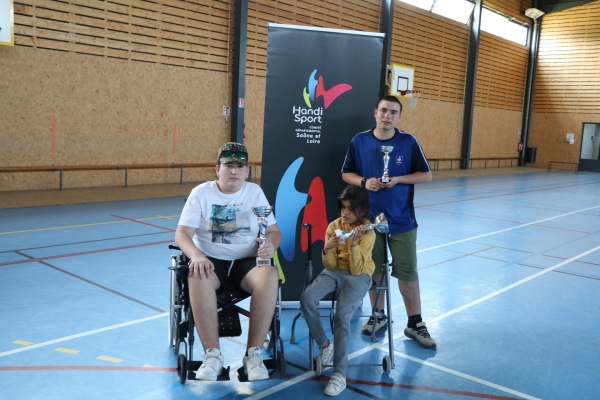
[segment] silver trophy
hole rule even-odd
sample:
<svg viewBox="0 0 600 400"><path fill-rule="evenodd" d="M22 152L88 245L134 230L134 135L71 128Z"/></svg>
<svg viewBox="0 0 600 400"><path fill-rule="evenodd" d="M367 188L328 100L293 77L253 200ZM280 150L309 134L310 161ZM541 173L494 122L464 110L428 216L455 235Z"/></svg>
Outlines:
<svg viewBox="0 0 600 400"><path fill-rule="evenodd" d="M381 179L381 182L386 183L390 181L390 178L388 174L388 167L390 156L389 158L389 153L393 151L394 146L381 146L381 151L385 153L383 158L384 164L384 171L383 175Z"/></svg>
<svg viewBox="0 0 600 400"><path fill-rule="evenodd" d="M376 230L381 233L389 233L389 225L387 220L384 214L382 212L376 216L374 223L363 225L369 231ZM355 234L355 230L350 231L337 229L335 232L336 236L340 237L342 239L340 242L341 245L345 244L345 241L353 235Z"/></svg>
<svg viewBox="0 0 600 400"><path fill-rule="evenodd" d="M259 235L260 241L259 248L263 246L266 240L266 235L265 233L267 225L266 217L267 217L271 214L273 210L273 206L261 206L257 207L252 207L253 213L258 217L259 231ZM271 260L267 258L256 257L256 266L266 266L271 265Z"/></svg>

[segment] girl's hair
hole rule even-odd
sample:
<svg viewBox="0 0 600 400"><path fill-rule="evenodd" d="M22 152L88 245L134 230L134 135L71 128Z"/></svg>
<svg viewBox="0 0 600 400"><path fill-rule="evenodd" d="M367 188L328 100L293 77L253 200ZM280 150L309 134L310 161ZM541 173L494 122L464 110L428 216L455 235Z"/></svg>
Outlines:
<svg viewBox="0 0 600 400"><path fill-rule="evenodd" d="M337 199L337 205L338 211L340 214L343 207L343 201L349 201L350 205L358 220L360 222L366 217L368 216L370 208L370 199L367 190L359 186L353 185L348 185Z"/></svg>

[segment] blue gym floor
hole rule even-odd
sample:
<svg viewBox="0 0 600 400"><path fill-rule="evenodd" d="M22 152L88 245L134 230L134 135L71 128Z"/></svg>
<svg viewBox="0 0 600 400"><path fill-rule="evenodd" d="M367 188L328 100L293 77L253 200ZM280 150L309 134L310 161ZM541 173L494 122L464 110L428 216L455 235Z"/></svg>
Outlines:
<svg viewBox="0 0 600 400"><path fill-rule="evenodd" d="M599 399L600 392L600 173L540 172L438 179L416 187L420 279L424 319L438 344L436 351L423 349L402 334L407 319L396 281L392 280L394 368L388 377L379 367L349 367L348 386L339 399ZM176 359L167 342L168 313L171 245L184 197L0 210L0 399L256 399L264 397L289 400L327 397L322 393L331 369L318 378L308 371L307 327L302 319L297 323L295 344L289 343L292 320L298 310L284 310L281 325L287 362L287 378L241 384L234 373L229 382L179 382L175 371ZM366 318L354 318L350 363L379 363L388 352L387 331L380 331L375 344L359 331ZM243 336L220 340L226 362L234 371L241 365L248 323L242 316ZM195 355L203 354L197 341ZM362 311L369 312L367 298Z"/></svg>

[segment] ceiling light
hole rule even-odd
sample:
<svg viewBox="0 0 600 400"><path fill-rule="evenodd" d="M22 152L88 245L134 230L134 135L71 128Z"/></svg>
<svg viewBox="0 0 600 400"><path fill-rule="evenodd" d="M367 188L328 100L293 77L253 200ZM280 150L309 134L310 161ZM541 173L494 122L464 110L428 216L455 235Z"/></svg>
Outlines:
<svg viewBox="0 0 600 400"><path fill-rule="evenodd" d="M529 8L525 10L525 15L535 20L539 18L545 14L544 12L536 8Z"/></svg>

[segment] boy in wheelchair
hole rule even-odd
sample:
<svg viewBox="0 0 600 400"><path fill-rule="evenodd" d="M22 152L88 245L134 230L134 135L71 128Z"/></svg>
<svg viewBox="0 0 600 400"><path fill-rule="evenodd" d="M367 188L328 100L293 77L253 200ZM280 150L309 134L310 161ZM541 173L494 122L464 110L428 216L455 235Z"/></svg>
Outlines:
<svg viewBox="0 0 600 400"><path fill-rule="evenodd" d="M268 379L269 373L263 362L261 349L270 327L278 296L279 280L277 269L272 267L257 267L256 257L271 259L281 242L281 233L272 214L267 217L266 242L257 250L259 228L251 207L269 205L261 188L254 183L246 182L249 173L247 149L240 143L228 142L219 149L216 168L218 180L205 182L193 189L184 206L175 235L175 242L190 259L188 281L190 301L197 331L205 351L202 364L195 375L198 380L215 381L222 372L224 363L219 344L217 304L216 292L224 282L229 281L251 295L250 310L251 315L247 343L247 350L243 360L243 366L249 381Z"/></svg>

